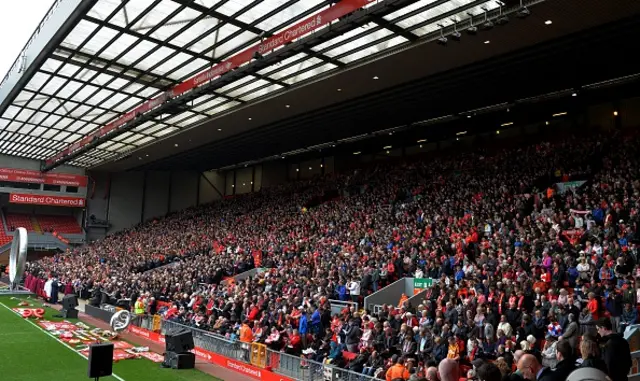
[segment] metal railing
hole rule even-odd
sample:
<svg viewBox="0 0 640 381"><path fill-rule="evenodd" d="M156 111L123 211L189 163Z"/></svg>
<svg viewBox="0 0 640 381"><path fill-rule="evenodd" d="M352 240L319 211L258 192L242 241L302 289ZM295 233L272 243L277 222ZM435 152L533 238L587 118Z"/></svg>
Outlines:
<svg viewBox="0 0 640 381"><path fill-rule="evenodd" d="M256 362L251 355L254 348L251 344L230 340L221 335L215 333L168 320L162 320L160 330L163 335L182 330L192 331L195 347L215 353L228 358L258 367L267 368L276 373L299 381L374 381L379 379L359 373L314 361L303 357L288 354L270 349L264 350L265 356ZM153 331L153 316L135 316L131 324Z"/></svg>

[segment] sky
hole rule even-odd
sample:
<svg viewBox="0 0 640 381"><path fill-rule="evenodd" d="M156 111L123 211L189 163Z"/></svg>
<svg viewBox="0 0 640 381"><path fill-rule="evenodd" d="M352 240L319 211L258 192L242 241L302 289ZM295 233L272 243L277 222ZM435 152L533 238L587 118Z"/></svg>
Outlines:
<svg viewBox="0 0 640 381"><path fill-rule="evenodd" d="M2 3L2 10L0 13L0 35L4 36L0 41L0 47L2 52L0 55L0 81L2 80L37 27L55 0L4 0Z"/></svg>

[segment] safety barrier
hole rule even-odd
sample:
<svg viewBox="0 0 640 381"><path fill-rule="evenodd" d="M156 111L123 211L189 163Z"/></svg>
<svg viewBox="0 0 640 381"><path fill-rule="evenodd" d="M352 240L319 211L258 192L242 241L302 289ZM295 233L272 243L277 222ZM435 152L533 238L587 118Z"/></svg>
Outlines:
<svg viewBox="0 0 640 381"><path fill-rule="evenodd" d="M195 348L194 352L198 358L214 363L256 379L282 381L296 380L303 381L375 381L375 378L308 359L301 356L296 356L273 350L260 343L245 343L230 340L221 335L208 331L167 320L161 320L161 326L159 331L153 332L148 329L153 327L157 320L154 316L135 316L132 321L130 332L159 343L164 343L164 334L175 332L181 330L188 330L192 332Z"/></svg>
<svg viewBox="0 0 640 381"><path fill-rule="evenodd" d="M337 314L339 315L345 308L349 308L353 307L357 312L359 306L357 302L349 301L344 301L332 299L327 300L329 301L331 308L331 314L332 316Z"/></svg>

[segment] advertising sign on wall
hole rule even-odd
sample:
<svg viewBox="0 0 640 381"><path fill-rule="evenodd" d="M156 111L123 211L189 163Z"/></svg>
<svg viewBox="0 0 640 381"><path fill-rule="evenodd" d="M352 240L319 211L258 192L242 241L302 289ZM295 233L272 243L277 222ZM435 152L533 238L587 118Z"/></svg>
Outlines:
<svg viewBox="0 0 640 381"><path fill-rule="evenodd" d="M56 196L38 195L15 193L11 193L9 197L9 202L16 204L39 205L69 207L78 207L83 208L86 204L85 199L80 197Z"/></svg>
<svg viewBox="0 0 640 381"><path fill-rule="evenodd" d="M53 185L63 185L81 187L87 187L88 180L86 176L69 174L55 173L42 173L38 171L21 169L7 168L0 168L0 181L7 181L23 183L33 183Z"/></svg>
<svg viewBox="0 0 640 381"><path fill-rule="evenodd" d="M414 295L415 295L423 291L424 289L432 287L433 283L433 279L431 278L414 278Z"/></svg>

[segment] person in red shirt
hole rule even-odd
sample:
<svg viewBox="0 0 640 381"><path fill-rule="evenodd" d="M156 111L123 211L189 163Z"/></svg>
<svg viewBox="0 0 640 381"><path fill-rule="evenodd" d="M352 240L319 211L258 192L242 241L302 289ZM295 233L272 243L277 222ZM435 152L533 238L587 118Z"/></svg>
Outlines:
<svg viewBox="0 0 640 381"><path fill-rule="evenodd" d="M587 304L587 308L591 314L594 321L597 321L599 318L598 309L599 311L598 301L594 293L590 292L588 295L589 300Z"/></svg>

